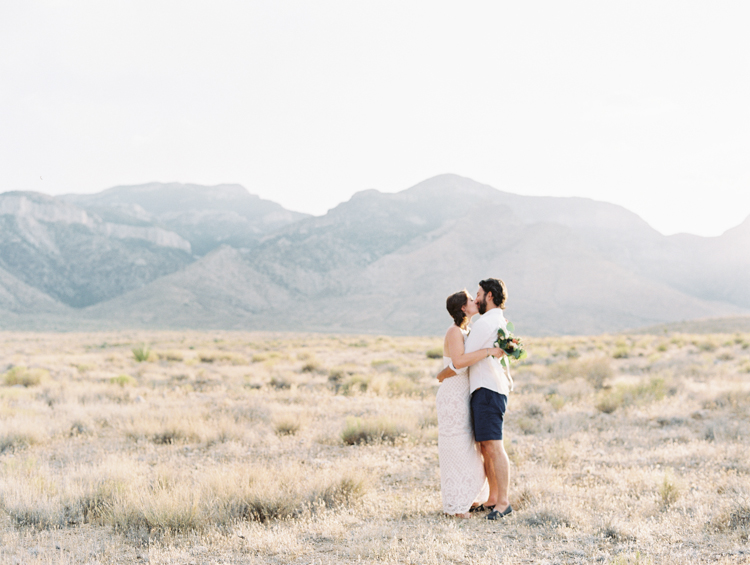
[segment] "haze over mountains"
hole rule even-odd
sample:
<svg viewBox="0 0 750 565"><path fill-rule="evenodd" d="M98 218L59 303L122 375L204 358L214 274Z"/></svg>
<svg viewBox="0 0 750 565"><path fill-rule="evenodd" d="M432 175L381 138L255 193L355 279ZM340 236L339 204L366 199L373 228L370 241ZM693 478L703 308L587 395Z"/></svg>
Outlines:
<svg viewBox="0 0 750 565"><path fill-rule="evenodd" d="M503 277L510 291L506 316L514 321L519 332L527 335L596 333L698 318L750 315L750 219L719 237L662 236L636 215L616 205L579 198L528 197L507 193L456 175L440 175L394 195L364 190L319 218L297 213L250 194L240 185L203 186L159 183L110 189L97 194L53 197L27 192L0 193L0 329L204 328L421 334L441 334L450 322L444 306L447 295L466 286L473 294L480 279L489 276Z"/></svg>

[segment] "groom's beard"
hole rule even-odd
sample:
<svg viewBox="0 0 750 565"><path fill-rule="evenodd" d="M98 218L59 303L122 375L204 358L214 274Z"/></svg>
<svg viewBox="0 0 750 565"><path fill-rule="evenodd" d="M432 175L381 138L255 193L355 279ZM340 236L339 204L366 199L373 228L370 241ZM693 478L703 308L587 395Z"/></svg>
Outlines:
<svg viewBox="0 0 750 565"><path fill-rule="evenodd" d="M486 299L483 299L482 301L478 303L478 310L481 315L485 314L487 306Z"/></svg>

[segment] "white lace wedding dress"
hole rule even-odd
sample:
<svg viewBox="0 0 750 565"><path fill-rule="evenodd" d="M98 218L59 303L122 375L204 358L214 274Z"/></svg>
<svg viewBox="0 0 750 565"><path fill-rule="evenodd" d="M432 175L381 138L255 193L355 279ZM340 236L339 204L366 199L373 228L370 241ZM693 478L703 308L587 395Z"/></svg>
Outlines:
<svg viewBox="0 0 750 565"><path fill-rule="evenodd" d="M479 445L474 439L471 420L468 369L459 370L457 375L446 379L440 384L436 398L438 422L438 444L442 499L444 512L451 515L468 512L473 502L483 502L488 498L489 492ZM449 365L452 360L448 357L443 357L444 367Z"/></svg>

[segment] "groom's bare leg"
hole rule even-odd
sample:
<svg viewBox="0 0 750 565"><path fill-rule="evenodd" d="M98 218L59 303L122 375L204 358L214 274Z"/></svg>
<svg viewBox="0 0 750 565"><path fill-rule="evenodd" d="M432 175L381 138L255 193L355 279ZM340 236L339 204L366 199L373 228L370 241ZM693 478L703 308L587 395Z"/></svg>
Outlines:
<svg viewBox="0 0 750 565"><path fill-rule="evenodd" d="M488 440L481 442L482 451L485 458L485 463L489 461L492 474L488 473L488 480L490 483L490 498L487 500L489 505L495 504L497 510L502 511L509 506L509 490L510 470L509 459L504 449L503 440ZM495 488L496 498L493 499L493 481ZM484 468L487 469L487 463Z"/></svg>
<svg viewBox="0 0 750 565"><path fill-rule="evenodd" d="M485 474L487 478L489 487L489 496L484 506L493 506L496 504L498 493L495 472L490 455L485 448L483 441L480 445L484 462Z"/></svg>

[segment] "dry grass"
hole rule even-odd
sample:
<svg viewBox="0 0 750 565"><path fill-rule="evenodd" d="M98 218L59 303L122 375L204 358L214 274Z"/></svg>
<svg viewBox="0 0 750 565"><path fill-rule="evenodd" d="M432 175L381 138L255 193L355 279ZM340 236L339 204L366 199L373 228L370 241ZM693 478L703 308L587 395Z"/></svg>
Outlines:
<svg viewBox="0 0 750 565"><path fill-rule="evenodd" d="M123 332L108 334L0 334L0 449L0 563L485 563L745 563L749 561L750 497L750 352L748 335L640 335L528 339L529 358L514 370L516 385L506 419L506 448L512 461L512 517L500 523L452 520L441 515L434 399L441 339L233 333Z"/></svg>
<svg viewBox="0 0 750 565"><path fill-rule="evenodd" d="M2 381L5 386L19 386L28 387L38 385L49 376L49 372L46 370L37 368L29 369L23 366L19 366L9 369L2 377Z"/></svg>

